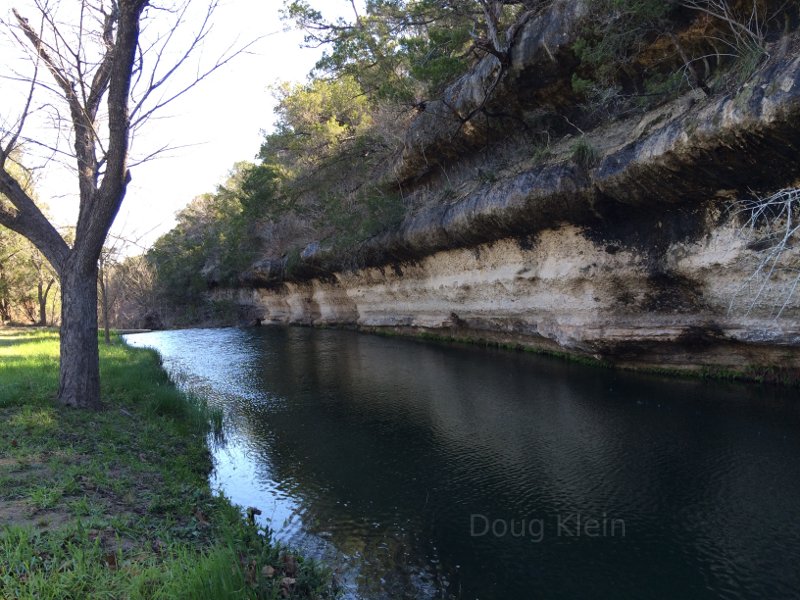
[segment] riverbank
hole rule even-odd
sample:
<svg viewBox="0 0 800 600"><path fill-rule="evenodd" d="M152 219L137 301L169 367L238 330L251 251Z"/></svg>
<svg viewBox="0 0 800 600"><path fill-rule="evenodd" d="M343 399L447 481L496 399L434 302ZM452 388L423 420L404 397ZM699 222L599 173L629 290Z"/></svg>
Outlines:
<svg viewBox="0 0 800 600"><path fill-rule="evenodd" d="M475 345L434 343L336 329L276 327L164 331L127 337L128 344L156 347L166 363L226 408L229 444L219 452L213 482L243 506L255 498L271 498L261 507L274 525L277 538L295 540L342 569L347 590L359 598L689 598L710 600L721 595L793 599L798 581L800 482L797 391L776 386L672 378L595 368L521 352L507 352ZM582 523L608 520L608 529L575 530L578 513ZM613 519L625 520L625 535L610 526Z"/></svg>
<svg viewBox="0 0 800 600"><path fill-rule="evenodd" d="M225 498L213 495L207 479L212 466L208 445L209 434L221 432L221 415L201 401L182 394L170 383L155 351L129 348L116 335L111 346L101 345L101 380L104 409L98 413L61 408L52 403L58 386L58 336L52 330L0 329L0 453L0 589L4 598L223 598L333 598L330 572L274 544Z"/></svg>

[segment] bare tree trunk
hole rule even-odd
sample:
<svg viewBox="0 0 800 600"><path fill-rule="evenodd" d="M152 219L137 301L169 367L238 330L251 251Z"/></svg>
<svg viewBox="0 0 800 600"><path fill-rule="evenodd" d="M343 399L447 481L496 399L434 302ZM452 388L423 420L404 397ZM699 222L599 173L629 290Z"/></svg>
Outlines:
<svg viewBox="0 0 800 600"><path fill-rule="evenodd" d="M131 178L127 161L132 134L159 110L179 97L248 48L226 53L209 68L199 70L178 90L167 91L162 85L183 65L195 64L188 59L208 35L218 0L208 0L207 10L187 48L169 68L162 61L173 52L172 39L186 18L191 0L177 3L175 10L152 10L160 16L173 14L175 18L162 34L139 44L141 21L149 0L112 0L108 3L80 0L64 3L39 1L29 3L37 17L30 20L12 8L15 24L0 18L4 33L24 46L31 67L22 75L1 61L0 76L28 82L28 93L20 98L18 114L0 118L0 193L5 199L0 205L0 224L24 236L35 245L56 271L61 281L62 312L60 385L58 400L63 405L91 408L100 407L97 295L98 262L109 230L119 210ZM32 145L75 159L79 197L78 217L71 246L44 215L19 176L14 173L15 157L27 140L26 122L41 111L50 112L41 122L51 119L71 126L72 136L62 135L62 125L57 126L55 141L30 139ZM61 102L44 104L38 98L42 90ZM62 147L62 140L72 139L72 151ZM58 15L59 3L65 8L66 21ZM39 80L40 73L53 79L48 83Z"/></svg>
<svg viewBox="0 0 800 600"><path fill-rule="evenodd" d="M98 332L97 319L97 267L81 268L73 263L63 270L61 279L62 309L60 345L61 358L60 365L60 382L58 400L64 406L99 409L100 403Z"/></svg>
<svg viewBox="0 0 800 600"><path fill-rule="evenodd" d="M102 310L103 314L104 332L104 338L105 344L110 345L111 341L110 335L109 314L108 304L106 296L104 294L103 299L103 303Z"/></svg>
<svg viewBox="0 0 800 600"><path fill-rule="evenodd" d="M42 326L46 325L46 314L43 310L44 302L43 304L44 287L43 283L40 279L37 283L37 297L39 308L39 319L36 325Z"/></svg>
<svg viewBox="0 0 800 600"><path fill-rule="evenodd" d="M480 4L482 8L486 22L488 40L493 48L498 53L502 53L506 50L505 45L500 38L499 26L499 22L502 12L502 3L495 0L481 0Z"/></svg>
<svg viewBox="0 0 800 600"><path fill-rule="evenodd" d="M51 279L46 285L40 280L37 286L39 309L39 319L38 326L47 326L47 300L51 289L55 281Z"/></svg>
<svg viewBox="0 0 800 600"><path fill-rule="evenodd" d="M3 297L4 298L0 298L0 324L2 324L10 321L10 304L7 298ZM0 266L0 286L2 286L5 278L5 274L1 264Z"/></svg>
<svg viewBox="0 0 800 600"><path fill-rule="evenodd" d="M102 320L103 318L104 340L107 345L111 344L109 325L109 304L107 292L107 285L105 271L104 261L101 255L98 281L100 294Z"/></svg>
<svg viewBox="0 0 800 600"><path fill-rule="evenodd" d="M4 299L0 301L0 323L10 322L11 318L10 309L10 304Z"/></svg>

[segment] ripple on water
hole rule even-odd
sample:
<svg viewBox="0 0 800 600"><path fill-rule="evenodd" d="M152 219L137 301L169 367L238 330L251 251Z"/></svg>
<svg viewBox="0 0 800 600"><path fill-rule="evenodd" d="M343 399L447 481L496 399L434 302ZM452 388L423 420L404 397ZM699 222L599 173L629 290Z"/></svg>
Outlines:
<svg viewBox="0 0 800 600"><path fill-rule="evenodd" d="M161 332L127 337L129 343L156 346L169 367L183 374L182 385L201 390L225 408L226 440L215 452L214 484L241 505L260 507L279 537L339 566L350 596L369 598L800 598L800 462L800 407L793 393L764 388L674 380L587 368L534 356L380 338L351 332L265 328ZM620 521L625 528L593 537L584 526L594 518L602 525ZM501 534L502 526L521 528L524 535Z"/></svg>

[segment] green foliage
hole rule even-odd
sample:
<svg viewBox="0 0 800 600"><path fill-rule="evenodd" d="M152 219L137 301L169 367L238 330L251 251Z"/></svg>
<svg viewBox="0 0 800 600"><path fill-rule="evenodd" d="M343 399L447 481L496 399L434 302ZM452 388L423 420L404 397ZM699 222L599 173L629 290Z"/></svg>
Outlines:
<svg viewBox="0 0 800 600"><path fill-rule="evenodd" d="M0 322L24 322L45 325L48 315L53 322L56 307L53 301L57 299L57 291L58 279L54 270L33 244L19 234L0 226ZM29 194L35 197L32 174L17 162L9 165L9 169ZM0 193L0 208L11 205ZM41 307L45 308L45 322L41 322Z"/></svg>
<svg viewBox="0 0 800 600"><path fill-rule="evenodd" d="M408 98L411 94L407 81L397 73L408 70L403 68L403 57L398 54L399 38L395 17L402 3L398 1L367 0L363 15L354 15L352 23L342 18L333 22L326 20L320 11L314 8L305 0L292 0L285 3L284 18L295 23L298 28L306 32L306 42L311 46L327 46L326 50L316 67L317 71L323 73L334 73L339 76L350 76L357 79L358 83L377 97Z"/></svg>
<svg viewBox="0 0 800 600"><path fill-rule="evenodd" d="M571 86L574 92L580 95L584 96L588 95L591 89L592 85L592 81L589 79L585 79L579 76L578 73L573 73L571 80Z"/></svg>
<svg viewBox="0 0 800 600"><path fill-rule="evenodd" d="M412 78L426 85L428 93L434 93L440 91L449 83L468 70L469 64L465 50L470 46L472 28L466 23L454 23L453 26L428 29L427 36L410 37L401 41L401 50L407 55L409 63L409 73Z"/></svg>
<svg viewBox="0 0 800 600"><path fill-rule="evenodd" d="M301 248L297 247L291 247L286 254L286 259L284 271L286 277L292 277L296 272L301 262Z"/></svg>
<svg viewBox="0 0 800 600"><path fill-rule="evenodd" d="M278 105L275 110L278 117L275 132L266 137L259 155L262 160L274 161L290 171L314 165L323 158L334 154L345 141L353 139L363 134L371 125L370 108L367 98L359 85L353 77L347 75L334 80L317 79L308 84L300 85L283 84L277 88Z"/></svg>
<svg viewBox="0 0 800 600"><path fill-rule="evenodd" d="M307 0L286 0L282 16L306 33L306 43L312 47L324 46L326 50L314 73L341 76L347 75L355 78L370 97L405 102L416 101L437 93L448 83L467 70L470 64L485 55L486 50L473 40L488 38L492 27L504 33L524 8L521 2L482 2L478 0L452 0L445 2L430 0L365 0L363 11L348 19L329 20ZM484 6L499 4L499 23L488 24Z"/></svg>
<svg viewBox="0 0 800 600"><path fill-rule="evenodd" d="M671 97L683 88L686 78L682 71L676 71L671 73L656 73L651 76L644 82L646 95L650 95L664 97Z"/></svg>
<svg viewBox="0 0 800 600"><path fill-rule="evenodd" d="M399 197L374 188L361 191L354 198L336 197L331 199L327 207L326 216L337 230L333 239L335 247L340 250L352 249L364 242L399 223L405 212L404 205Z"/></svg>
<svg viewBox="0 0 800 600"><path fill-rule="evenodd" d="M636 55L659 34L672 25L668 19L678 6L678 2L661 0L592 0L590 8L595 19L589 19L586 29L574 44L573 49L583 64L590 66L595 80L601 83L609 83L616 80L620 71L629 66Z"/></svg>
<svg viewBox="0 0 800 600"><path fill-rule="evenodd" d="M275 131L266 135L259 154L260 163L244 171L238 197L248 217L274 221L288 214L302 215L304 219L326 218L325 198L341 194L346 181L351 186L366 175L365 167L384 156L382 143L373 132L373 108L368 98L354 78L346 75L334 80L318 79L307 85L284 85L279 88L279 102L276 108L277 121Z"/></svg>
<svg viewBox="0 0 800 600"><path fill-rule="evenodd" d="M355 78L345 74L338 79L328 80L318 79L307 85L280 86L276 131L266 136L259 155L261 162L245 171L239 191L240 202L253 218L274 223L277 230L291 220L316 233L316 241L329 238L336 249L351 249L387 227L397 223L402 216L404 207L395 195L377 188L370 180L375 170L387 159L389 148L375 131L373 115L376 109ZM301 262L300 252L310 240L301 236L280 243L272 239L272 253L285 258L285 275L292 276Z"/></svg>
<svg viewBox="0 0 800 600"><path fill-rule="evenodd" d="M280 167L265 161L260 164L249 166L244 174L239 191L239 200L242 206L242 215L246 221L252 222L260 218L270 219L278 218L292 209L292 204L288 200L286 195L281 193L285 175Z"/></svg>
<svg viewBox="0 0 800 600"><path fill-rule="evenodd" d="M596 149L588 142L582 138L572 146L572 155L571 157L574 163L585 169L590 169L597 165L600 157Z"/></svg>
<svg viewBox="0 0 800 600"><path fill-rule="evenodd" d="M592 0L590 4L591 17L573 46L573 50L582 63L572 79L573 88L578 94L589 95L593 86L610 87L621 83L626 92L636 92L642 80L651 74L643 74L641 65L636 63L637 58L650 43L675 25L671 18L679 7L680 2L660 0ZM674 67L667 62L668 69Z"/></svg>
<svg viewBox="0 0 800 600"><path fill-rule="evenodd" d="M542 162L548 159L554 155L548 144L542 144L534 147L532 157L535 162Z"/></svg>
<svg viewBox="0 0 800 600"><path fill-rule="evenodd" d="M768 55L763 47L752 45L742 45L738 50L737 60L732 64L728 74L730 82L736 87L740 86L748 80L758 69Z"/></svg>
<svg viewBox="0 0 800 600"><path fill-rule="evenodd" d="M782 15L791 21L792 3L771 0L590 0L590 16L572 48L580 63L572 79L573 90L588 99L593 108L604 105L613 113L634 106L644 108L673 97L690 86L711 93L709 81L731 80L737 85L750 76L766 55L766 38L779 30ZM714 74L727 71L727 76L720 78Z"/></svg>
<svg viewBox="0 0 800 600"><path fill-rule="evenodd" d="M154 267L156 274L155 287L162 301L168 305L173 313L181 313L189 322L218 317L220 312L208 303L205 293L215 286L235 283L239 274L254 260L256 248L254 215L258 213L257 200L241 193L242 183L253 168L249 163L237 163L224 185L219 186L216 192L198 197L179 213L177 226L156 241L147 255L148 262Z"/></svg>

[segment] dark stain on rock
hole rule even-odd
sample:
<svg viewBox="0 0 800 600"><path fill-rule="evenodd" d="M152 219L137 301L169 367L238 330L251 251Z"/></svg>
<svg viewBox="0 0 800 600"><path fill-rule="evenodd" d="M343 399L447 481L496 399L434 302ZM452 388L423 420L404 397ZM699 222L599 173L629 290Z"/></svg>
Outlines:
<svg viewBox="0 0 800 600"><path fill-rule="evenodd" d="M455 312L450 312L450 321L453 327L465 327L468 323L463 319Z"/></svg>
<svg viewBox="0 0 800 600"><path fill-rule="evenodd" d="M699 326L689 326L679 336L676 341L682 347L688 351L699 351L716 346L726 340L723 330L717 323L710 322Z"/></svg>
<svg viewBox="0 0 800 600"><path fill-rule="evenodd" d="M625 307L629 307L634 305L636 301L635 295L626 287L618 287L614 297L616 303Z"/></svg>
<svg viewBox="0 0 800 600"><path fill-rule="evenodd" d="M648 270L659 271L664 257L670 246L678 242L691 242L702 238L708 233L710 225L709 214L713 206L712 202L686 206L668 206L663 210L655 211L650 207L624 205L610 198L600 195L594 204L597 217L594 223L584 230L585 236L596 244L604 247L606 252L613 255L625 248L646 259Z"/></svg>
<svg viewBox="0 0 800 600"><path fill-rule="evenodd" d="M641 303L641 309L650 312L665 312L680 313L697 311L703 307L703 297L701 284L681 275L670 272L658 272L650 275L647 280L648 289Z"/></svg>
<svg viewBox="0 0 800 600"><path fill-rule="evenodd" d="M531 251L535 249L538 240L536 235L524 235L516 238L517 243L520 249L524 251Z"/></svg>

